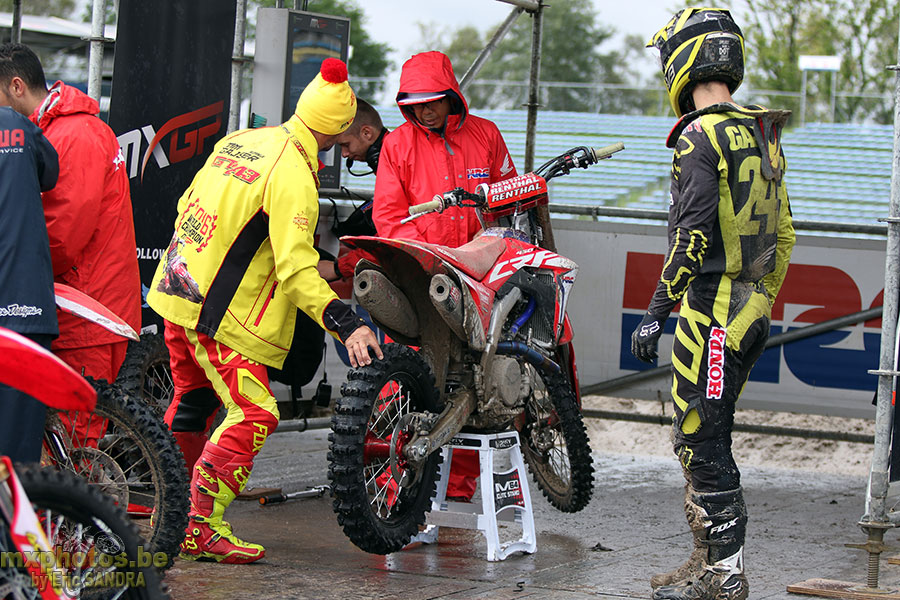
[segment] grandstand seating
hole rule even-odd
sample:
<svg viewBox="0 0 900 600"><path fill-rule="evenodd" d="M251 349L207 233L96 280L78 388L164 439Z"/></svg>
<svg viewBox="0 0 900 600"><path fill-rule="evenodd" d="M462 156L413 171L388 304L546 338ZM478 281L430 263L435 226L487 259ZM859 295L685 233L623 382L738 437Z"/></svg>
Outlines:
<svg viewBox="0 0 900 600"><path fill-rule="evenodd" d="M551 203L596 206L617 206L665 210L668 205L668 190L671 150L665 147L665 140L675 122L673 117L617 115L543 111L538 113L535 155L535 166L573 147L581 145L599 147L622 141L626 148L612 159L586 171L578 171L551 182ZM889 213L893 141L892 126L812 123L799 128L789 129L784 136L784 148L788 163L787 184L795 219L872 224ZM520 172L524 162L526 134L526 111L472 110L476 114L494 121L501 131ZM350 177L345 168L341 179L346 187L372 190L375 176ZM392 106L378 108L388 128L393 129L403 122L399 109Z"/></svg>

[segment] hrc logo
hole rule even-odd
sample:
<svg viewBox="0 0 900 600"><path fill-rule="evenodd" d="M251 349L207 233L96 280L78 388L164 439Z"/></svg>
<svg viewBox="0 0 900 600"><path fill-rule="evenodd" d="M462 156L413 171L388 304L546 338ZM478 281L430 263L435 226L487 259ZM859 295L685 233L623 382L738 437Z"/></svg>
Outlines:
<svg viewBox="0 0 900 600"><path fill-rule="evenodd" d="M468 169L467 170L467 179L485 179L489 177L490 173L489 168L485 167Z"/></svg>

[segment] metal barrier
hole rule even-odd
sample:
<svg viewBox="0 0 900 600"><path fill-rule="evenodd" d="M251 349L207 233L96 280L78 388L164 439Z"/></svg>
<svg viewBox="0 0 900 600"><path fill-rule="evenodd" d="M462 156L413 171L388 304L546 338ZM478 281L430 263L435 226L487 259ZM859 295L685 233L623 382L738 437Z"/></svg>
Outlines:
<svg viewBox="0 0 900 600"><path fill-rule="evenodd" d="M597 205L597 206L569 204L559 204L553 203L551 207L551 214L564 215L590 216L596 220L600 217L607 217L617 219L653 220L663 222L667 221L668 215L666 210L643 209ZM794 220L793 224L796 231L823 232L830 232L872 235L887 235L887 225L879 224L840 223L823 221L807 220ZM374 191L366 189L350 189L345 187L338 191L329 191L321 197L337 200L366 201L374 200Z"/></svg>

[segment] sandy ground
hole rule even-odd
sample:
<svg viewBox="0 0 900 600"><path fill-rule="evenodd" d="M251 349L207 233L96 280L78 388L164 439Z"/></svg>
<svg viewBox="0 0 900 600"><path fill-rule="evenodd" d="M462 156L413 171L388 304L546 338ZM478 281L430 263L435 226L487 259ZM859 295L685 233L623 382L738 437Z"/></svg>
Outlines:
<svg viewBox="0 0 900 600"><path fill-rule="evenodd" d="M871 444L738 432L733 435L733 450L738 466L769 467L868 477L872 456ZM594 452L671 457L675 469L677 465L670 443L670 427L653 424L590 418L585 420ZM736 423L757 424L812 430L841 431L870 435L874 434L874 421L863 419L852 419L803 414L738 409L735 418ZM671 408L657 401L625 399L601 396L586 396L583 401L585 408L621 412L671 416Z"/></svg>

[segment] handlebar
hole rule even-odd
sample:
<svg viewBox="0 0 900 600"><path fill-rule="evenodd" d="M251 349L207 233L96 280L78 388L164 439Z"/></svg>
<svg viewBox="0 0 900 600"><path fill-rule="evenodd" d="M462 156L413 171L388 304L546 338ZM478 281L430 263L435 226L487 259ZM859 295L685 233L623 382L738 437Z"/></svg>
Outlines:
<svg viewBox="0 0 900 600"><path fill-rule="evenodd" d="M597 149L584 146L576 147L548 161L533 171L548 181L558 176L570 173L573 168L587 168L591 165L609 157L613 154L624 149L624 143L618 142L611 145Z"/></svg>
<svg viewBox="0 0 900 600"><path fill-rule="evenodd" d="M451 206L462 206L473 207L482 205L485 197L483 193L471 193L467 192L462 188L457 188L442 195L435 195L431 201L412 206L409 209L410 216L400 220L404 224L429 213L440 213Z"/></svg>
<svg viewBox="0 0 900 600"><path fill-rule="evenodd" d="M598 149L584 146L576 147L554 158L535 169L534 173L541 176L547 181L559 175L567 174L574 168L587 168L601 160L609 158L615 153L623 150L625 146L621 141ZM475 194L467 192L462 188L457 188L442 195L435 195L432 200L409 207L409 216L400 221L404 224L429 213L440 212L451 206L482 206L485 201L487 193L487 184L480 184Z"/></svg>
<svg viewBox="0 0 900 600"><path fill-rule="evenodd" d="M441 212L450 205L450 199L446 198L446 193L445 196L435 195L433 200L409 207L409 216L400 220L401 224L407 223L426 214L436 212Z"/></svg>

